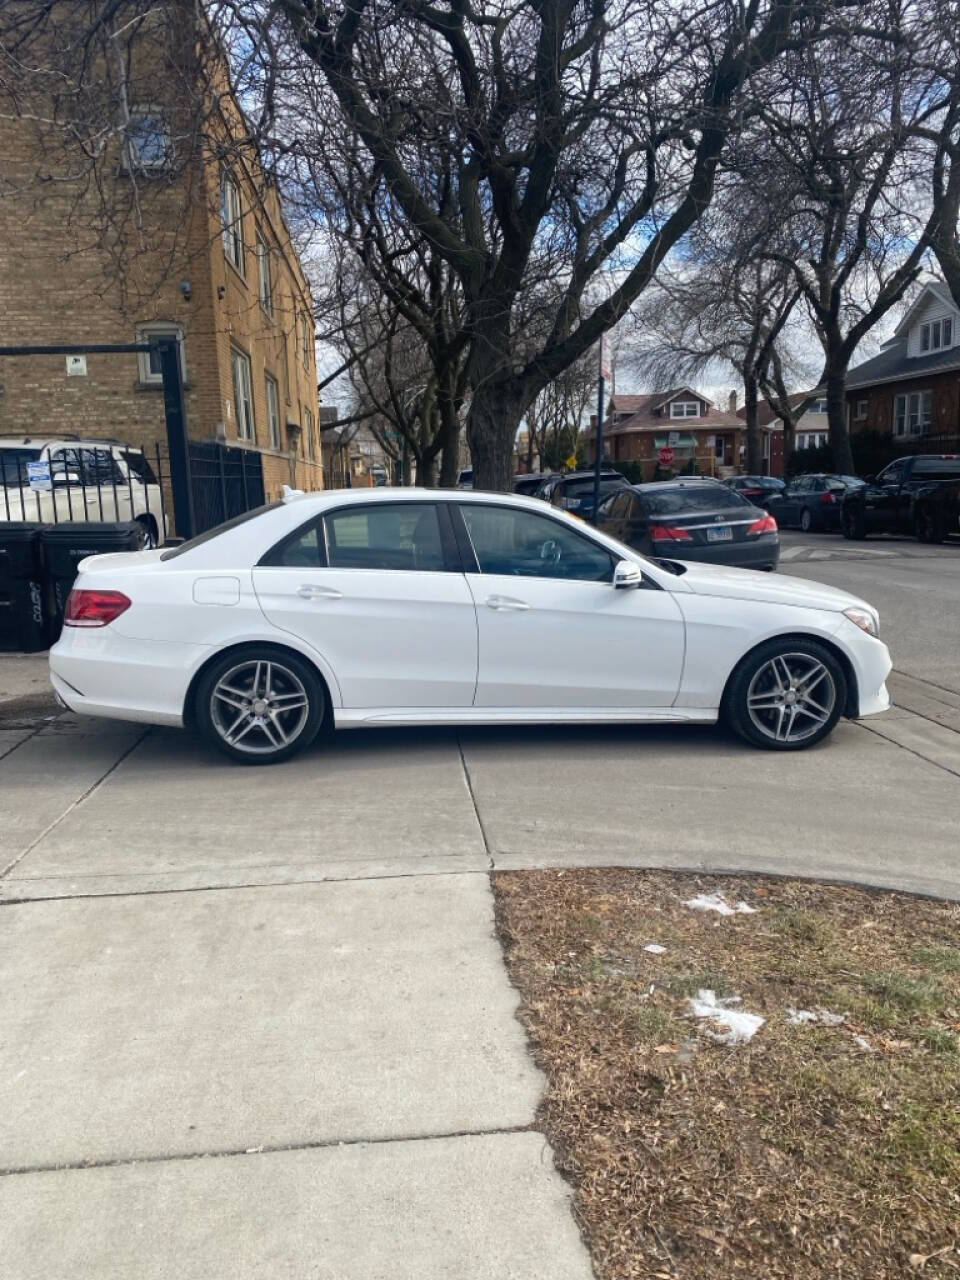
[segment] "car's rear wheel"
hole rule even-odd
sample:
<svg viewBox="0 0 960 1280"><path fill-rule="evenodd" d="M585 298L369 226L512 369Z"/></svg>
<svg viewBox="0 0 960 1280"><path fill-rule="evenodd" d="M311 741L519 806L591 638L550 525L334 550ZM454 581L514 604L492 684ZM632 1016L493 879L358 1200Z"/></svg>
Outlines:
<svg viewBox="0 0 960 1280"><path fill-rule="evenodd" d="M725 694L723 710L726 721L737 734L753 745L774 750L797 750L812 746L821 741L833 730L845 707L847 696L847 681L840 663L831 651L814 640L790 639L770 641L758 647L743 660L732 675Z"/></svg>
<svg viewBox="0 0 960 1280"><path fill-rule="evenodd" d="M809 508L804 507L801 513L800 520L800 527L803 532L810 532L813 523L811 514Z"/></svg>
<svg viewBox="0 0 960 1280"><path fill-rule="evenodd" d="M863 540L866 536L866 528L863 513L845 508L842 513L841 524L843 536L850 540Z"/></svg>
<svg viewBox="0 0 960 1280"><path fill-rule="evenodd" d="M326 698L320 682L308 663L297 656L265 646L251 646L224 656L209 667L198 684L195 705L197 723L206 737L232 759L249 764L279 763L309 745L316 737L326 715Z"/></svg>
<svg viewBox="0 0 960 1280"><path fill-rule="evenodd" d="M921 509L916 512L914 520L914 529L915 535L920 542L931 544L939 544L945 540L945 532L942 528L938 519L934 513Z"/></svg>

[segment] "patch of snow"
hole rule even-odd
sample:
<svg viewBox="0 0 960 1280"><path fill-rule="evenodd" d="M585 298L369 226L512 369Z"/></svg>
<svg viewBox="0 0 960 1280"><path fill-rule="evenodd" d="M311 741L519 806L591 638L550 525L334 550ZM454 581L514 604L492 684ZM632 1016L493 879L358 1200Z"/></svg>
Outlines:
<svg viewBox="0 0 960 1280"><path fill-rule="evenodd" d="M664 954L666 952L666 948L659 944L651 943L644 946L643 950L651 954L658 955Z"/></svg>
<svg viewBox="0 0 960 1280"><path fill-rule="evenodd" d="M863 1035L857 1034L853 1038L855 1043L865 1052L874 1052L874 1049L871 1043Z"/></svg>
<svg viewBox="0 0 960 1280"><path fill-rule="evenodd" d="M788 1007L787 1011L789 1020L793 1024L818 1024L828 1026L838 1026L844 1023L846 1015L834 1013L828 1010L818 1009L812 1011Z"/></svg>
<svg viewBox="0 0 960 1280"><path fill-rule="evenodd" d="M749 1041L766 1021L762 1016L731 1008L731 1005L740 1003L740 997L734 997L718 1000L713 989L700 989L696 997L688 1000L691 1016L707 1019L723 1030L709 1033L720 1043L731 1045Z"/></svg>
<svg viewBox="0 0 960 1280"><path fill-rule="evenodd" d="M755 913L757 909L750 906L742 900L733 905L728 902L722 893L702 894L684 902L685 905L695 910L712 911L724 916L731 916L737 914Z"/></svg>

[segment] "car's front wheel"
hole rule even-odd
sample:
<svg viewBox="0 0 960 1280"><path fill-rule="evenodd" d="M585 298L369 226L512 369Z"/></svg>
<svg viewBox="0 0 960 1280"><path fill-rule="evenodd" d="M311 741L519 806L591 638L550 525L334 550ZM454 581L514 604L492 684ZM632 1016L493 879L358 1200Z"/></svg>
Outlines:
<svg viewBox="0 0 960 1280"><path fill-rule="evenodd" d="M266 646L251 646L235 651L214 662L203 675L197 688L195 704L196 722L206 738L234 760L250 764L280 763L314 741L327 713L326 700L322 686L310 664L295 655Z"/></svg>
<svg viewBox="0 0 960 1280"><path fill-rule="evenodd" d="M770 641L760 646L745 657L731 676L724 698L723 713L725 720L738 735L755 746L777 750L797 750L812 746L821 741L833 730L845 707L847 696L847 681L840 663L831 651L814 640L791 639Z"/></svg>
<svg viewBox="0 0 960 1280"><path fill-rule="evenodd" d="M937 516L933 512L923 509L916 511L914 522L914 533L919 541L928 544L938 544L944 542L946 534Z"/></svg>

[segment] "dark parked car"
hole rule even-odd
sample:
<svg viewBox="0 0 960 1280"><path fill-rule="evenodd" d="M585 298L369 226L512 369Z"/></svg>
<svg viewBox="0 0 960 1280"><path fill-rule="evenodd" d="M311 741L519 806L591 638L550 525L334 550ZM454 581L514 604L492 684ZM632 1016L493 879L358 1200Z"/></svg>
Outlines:
<svg viewBox="0 0 960 1280"><path fill-rule="evenodd" d="M933 500L938 491L960 479L960 454L931 454L901 457L892 462L876 477L868 477L864 487L846 492L843 500L841 525L844 536L851 539L861 539L873 533L913 534L926 540L932 531L929 522L934 511L940 513Z"/></svg>
<svg viewBox="0 0 960 1280"><path fill-rule="evenodd" d="M736 490L710 479L688 479L637 485L611 495L601 504L599 526L603 532L650 556L767 570L777 568L780 550L777 522L771 514L750 504Z"/></svg>
<svg viewBox="0 0 960 1280"><path fill-rule="evenodd" d="M546 480L554 478L557 473L541 473L530 473L518 474L514 476L513 489L515 493L525 496L534 496L539 488Z"/></svg>
<svg viewBox="0 0 960 1280"><path fill-rule="evenodd" d="M593 514L594 472L590 470L569 473L548 478L538 489L535 496L586 520L590 520ZM628 487L628 483L620 472L613 470L601 470L600 496L601 502L611 492Z"/></svg>
<svg viewBox="0 0 960 1280"><path fill-rule="evenodd" d="M843 499L848 490L864 486L864 481L855 476L831 474L810 474L795 477L789 481L782 494L770 498L768 508L775 516L780 527L798 527L805 531L839 531Z"/></svg>
<svg viewBox="0 0 960 1280"><path fill-rule="evenodd" d="M722 482L727 486L733 489L754 505L766 508L770 499L782 493L785 487L784 481L776 477L751 475L732 477Z"/></svg>

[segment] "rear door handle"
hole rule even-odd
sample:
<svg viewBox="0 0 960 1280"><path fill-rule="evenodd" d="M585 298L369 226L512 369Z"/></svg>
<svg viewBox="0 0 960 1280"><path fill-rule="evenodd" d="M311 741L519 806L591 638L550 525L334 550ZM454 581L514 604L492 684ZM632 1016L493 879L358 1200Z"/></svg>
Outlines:
<svg viewBox="0 0 960 1280"><path fill-rule="evenodd" d="M529 610L530 605L524 601L511 597L499 595L491 595L485 602L488 607L494 610L505 611L515 611L517 612Z"/></svg>
<svg viewBox="0 0 960 1280"><path fill-rule="evenodd" d="M317 584L303 584L298 588L297 593L299 597L306 599L322 599L337 600L343 598L343 593L337 589Z"/></svg>

